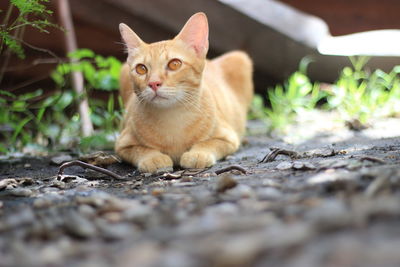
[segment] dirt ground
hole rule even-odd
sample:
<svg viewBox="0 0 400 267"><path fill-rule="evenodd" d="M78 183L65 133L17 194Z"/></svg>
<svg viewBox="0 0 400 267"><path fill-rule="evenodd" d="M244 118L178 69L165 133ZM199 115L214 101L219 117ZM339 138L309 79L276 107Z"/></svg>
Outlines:
<svg viewBox="0 0 400 267"><path fill-rule="evenodd" d="M371 123L371 127L357 132L351 131L325 114L309 114L308 118L301 122L280 139L267 138L259 122L249 122L249 133L240 151L208 170L183 172L179 170L171 174L149 176L137 173L133 167L123 163L114 163L106 167L126 179L120 180L75 166L66 169L63 176L56 177L60 162L77 159L78 155L65 152L43 157L3 157L0 162L0 266L250 266L400 266L400 119L387 119ZM246 170L246 174L234 169L224 172L224 168L237 165Z"/></svg>

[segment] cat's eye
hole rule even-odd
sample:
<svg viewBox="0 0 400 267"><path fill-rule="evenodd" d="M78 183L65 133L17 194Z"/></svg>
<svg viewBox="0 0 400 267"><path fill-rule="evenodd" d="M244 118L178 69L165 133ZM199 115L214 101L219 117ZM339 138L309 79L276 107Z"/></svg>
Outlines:
<svg viewBox="0 0 400 267"><path fill-rule="evenodd" d="M140 75L143 75L147 73L147 68L146 66L142 64L138 64L138 66L137 64L135 68L136 72Z"/></svg>
<svg viewBox="0 0 400 267"><path fill-rule="evenodd" d="M182 63L182 61L178 59L171 59L173 60L169 61L168 65L168 69L173 71L177 70L181 67Z"/></svg>

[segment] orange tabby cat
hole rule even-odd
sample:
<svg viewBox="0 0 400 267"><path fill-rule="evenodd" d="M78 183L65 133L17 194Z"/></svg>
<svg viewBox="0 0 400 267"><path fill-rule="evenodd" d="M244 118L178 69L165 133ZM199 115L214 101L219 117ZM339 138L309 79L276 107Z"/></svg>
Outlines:
<svg viewBox="0 0 400 267"><path fill-rule="evenodd" d="M126 25L121 23L119 27L128 52L127 63L122 67L120 92L126 109L122 131L115 145L115 150L124 160L133 164L142 172L150 172L171 171L174 164L185 168L203 168L211 166L218 160L236 151L240 144L240 139L245 130L246 114L253 95L252 72L252 62L245 53L237 51L231 52L210 61L206 60L208 48L208 23L205 13L197 13L191 17L177 36L172 40L146 44Z"/></svg>

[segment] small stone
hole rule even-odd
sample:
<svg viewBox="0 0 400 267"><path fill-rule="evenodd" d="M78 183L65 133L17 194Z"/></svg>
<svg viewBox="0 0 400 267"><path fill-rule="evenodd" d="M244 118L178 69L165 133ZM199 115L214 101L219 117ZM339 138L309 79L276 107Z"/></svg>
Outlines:
<svg viewBox="0 0 400 267"><path fill-rule="evenodd" d="M107 166L112 164L121 162L121 158L120 160L117 156L108 154L106 152L100 151L99 151L86 155L82 155L79 159L90 164L97 166Z"/></svg>
<svg viewBox="0 0 400 267"><path fill-rule="evenodd" d="M197 184L194 182L180 182L176 183L173 183L172 186L177 187L185 187L194 186Z"/></svg>
<svg viewBox="0 0 400 267"><path fill-rule="evenodd" d="M66 155L62 155L56 156L51 158L51 163L56 165L60 165L64 163L72 160L73 159L70 155L64 154Z"/></svg>
<svg viewBox="0 0 400 267"><path fill-rule="evenodd" d="M233 196L233 197L238 199L243 198L250 198L254 196L254 192L252 188L248 185L243 184L239 184L239 185L232 189L227 192L229 196Z"/></svg>
<svg viewBox="0 0 400 267"><path fill-rule="evenodd" d="M264 188L258 188L256 191L257 198L260 200L274 200L278 199L282 197L282 195L281 191L275 188L271 187L268 187Z"/></svg>
<svg viewBox="0 0 400 267"><path fill-rule="evenodd" d="M312 209L306 214L306 218L310 220L317 226L324 229L330 229L344 226L352 222L352 214L342 201L333 199L331 200L326 200L316 207Z"/></svg>
<svg viewBox="0 0 400 267"><path fill-rule="evenodd" d="M121 221L122 219L121 213L119 212L108 212L104 214L101 216L105 219L110 223L116 223Z"/></svg>
<svg viewBox="0 0 400 267"><path fill-rule="evenodd" d="M51 186L59 189L65 189L66 187L66 186L65 182L61 181L55 180L52 184Z"/></svg>
<svg viewBox="0 0 400 267"><path fill-rule="evenodd" d="M36 208L47 208L53 205L55 203L52 200L52 199L45 197L40 197L42 198L38 198L34 200L33 205Z"/></svg>
<svg viewBox="0 0 400 267"><path fill-rule="evenodd" d="M64 225L66 230L71 234L78 237L85 238L89 238L95 236L97 231L93 224L86 218L78 213L78 212L70 210L66 215L64 219Z"/></svg>
<svg viewBox="0 0 400 267"><path fill-rule="evenodd" d="M78 207L78 209L79 213L83 215L88 218L92 217L96 214L96 210L92 206L85 204L83 204Z"/></svg>
<svg viewBox="0 0 400 267"><path fill-rule="evenodd" d="M9 195L15 196L18 197L28 197L32 196L33 192L31 189L21 188L13 188L8 191Z"/></svg>
<svg viewBox="0 0 400 267"><path fill-rule="evenodd" d="M193 182L193 177L191 176L184 176L179 180L182 182Z"/></svg>
<svg viewBox="0 0 400 267"><path fill-rule="evenodd" d="M305 156L310 157L330 157L336 155L336 154L335 150L331 147L326 147L324 148L311 150L304 153Z"/></svg>
<svg viewBox="0 0 400 267"><path fill-rule="evenodd" d="M230 174L224 174L220 176L217 182L216 189L216 191L221 193L227 191L225 190L231 189L237 186L238 183L237 182Z"/></svg>
<svg viewBox="0 0 400 267"><path fill-rule="evenodd" d="M151 190L151 194L154 196L160 196L162 195L167 191L163 188L155 188Z"/></svg>
<svg viewBox="0 0 400 267"><path fill-rule="evenodd" d="M302 162L298 161L293 163L293 169L300 170L313 170L317 168L312 164L308 162Z"/></svg>
<svg viewBox="0 0 400 267"><path fill-rule="evenodd" d="M26 163L25 165L24 163L24 168L28 169L31 168L31 164L30 163Z"/></svg>
<svg viewBox="0 0 400 267"><path fill-rule="evenodd" d="M281 188L282 186L282 185L278 183L271 179L265 179L262 181L262 185L268 187L272 187Z"/></svg>
<svg viewBox="0 0 400 267"><path fill-rule="evenodd" d="M293 167L293 163L286 161L280 163L275 167L279 170L288 170L292 168Z"/></svg>
<svg viewBox="0 0 400 267"><path fill-rule="evenodd" d="M126 238L132 235L133 231L135 227L129 224L125 223L115 223L109 224L106 220L102 219L98 219L94 222L101 233L101 234L105 239L116 240Z"/></svg>
<svg viewBox="0 0 400 267"><path fill-rule="evenodd" d="M146 178L148 178L152 176L152 173L143 173L143 176Z"/></svg>
<svg viewBox="0 0 400 267"><path fill-rule="evenodd" d="M15 179L9 178L11 179L6 179L0 180L0 190L11 188L13 188L17 187L17 181Z"/></svg>
<svg viewBox="0 0 400 267"><path fill-rule="evenodd" d="M146 222L151 215L152 213L152 208L149 206L134 202L134 203L123 212L122 216L124 220L132 221L132 222L141 224Z"/></svg>

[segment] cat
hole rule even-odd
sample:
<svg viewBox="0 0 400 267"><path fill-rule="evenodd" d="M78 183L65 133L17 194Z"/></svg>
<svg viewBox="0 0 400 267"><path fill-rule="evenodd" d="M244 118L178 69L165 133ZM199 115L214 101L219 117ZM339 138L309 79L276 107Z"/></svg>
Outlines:
<svg viewBox="0 0 400 267"><path fill-rule="evenodd" d="M232 51L210 61L206 59L208 48L208 21L205 13L196 13L189 19L175 39L148 44L144 42L125 24L121 23L119 27L122 38L127 48L128 58L121 71L120 92L126 111L122 124L122 131L115 144L115 151L121 158L137 167L140 172L153 173L172 171L174 165L179 165L183 168L205 168L214 165L217 161L238 150L245 128L247 111L253 97L252 62L246 52Z"/></svg>

